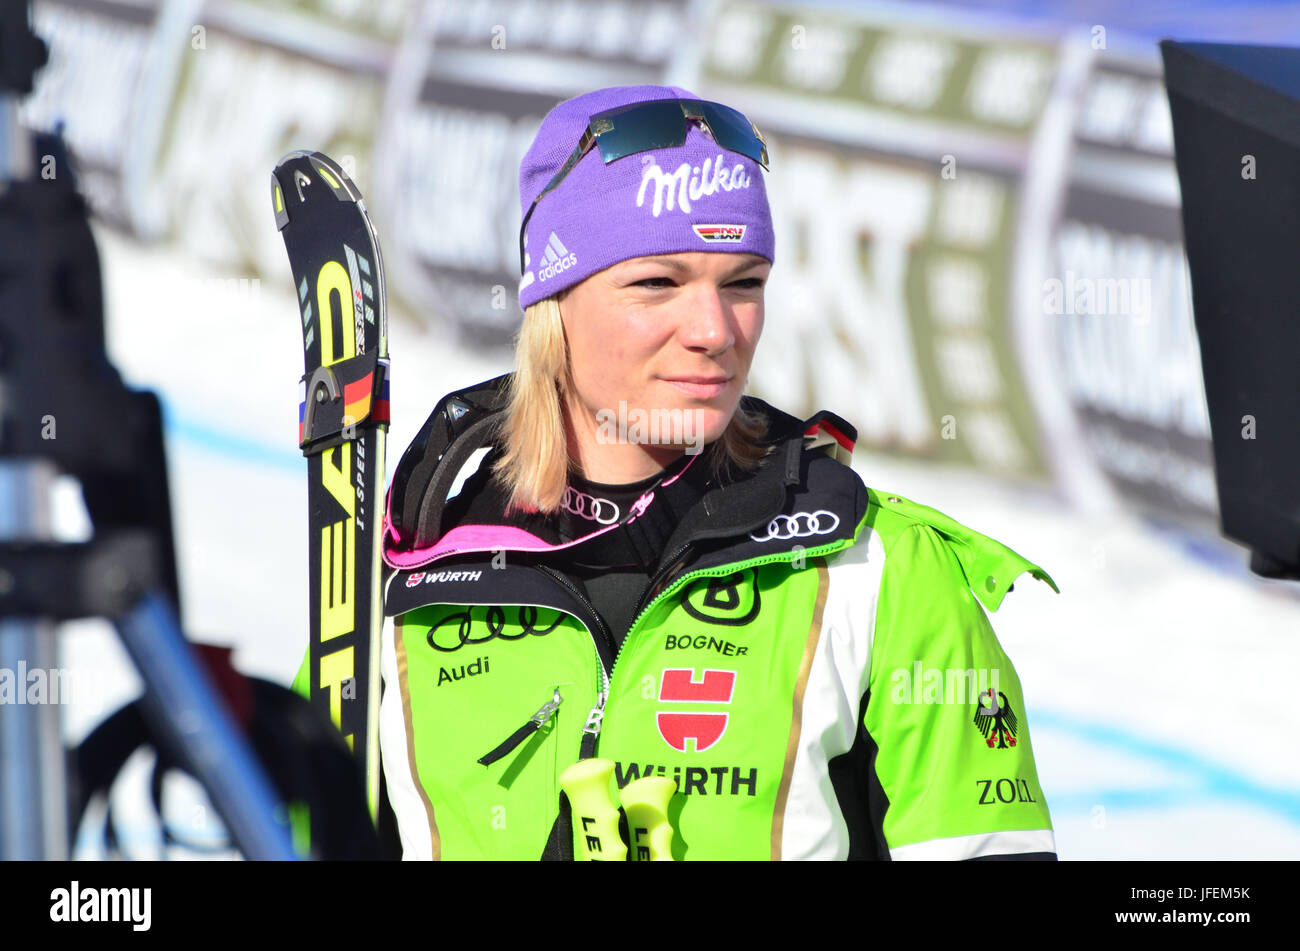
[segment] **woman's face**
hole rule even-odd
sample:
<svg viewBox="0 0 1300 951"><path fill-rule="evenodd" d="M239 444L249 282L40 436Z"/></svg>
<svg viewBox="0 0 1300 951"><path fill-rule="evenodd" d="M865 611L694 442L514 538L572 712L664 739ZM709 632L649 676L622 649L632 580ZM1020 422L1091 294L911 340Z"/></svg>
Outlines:
<svg viewBox="0 0 1300 951"><path fill-rule="evenodd" d="M589 480L612 483L633 481L653 474L683 451L697 451L722 434L733 414L743 390L764 320L764 288L771 266L767 260L754 254L688 252L630 259L588 277L559 297L574 386L568 404L571 449Z"/></svg>

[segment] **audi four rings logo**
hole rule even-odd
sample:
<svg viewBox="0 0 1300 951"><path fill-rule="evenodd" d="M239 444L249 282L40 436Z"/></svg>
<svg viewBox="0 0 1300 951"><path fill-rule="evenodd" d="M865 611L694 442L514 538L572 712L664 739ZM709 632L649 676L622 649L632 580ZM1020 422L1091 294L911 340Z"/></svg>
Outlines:
<svg viewBox="0 0 1300 951"><path fill-rule="evenodd" d="M518 641L529 635L542 637L557 629L562 617L558 611L548 627L539 625L540 613L537 607L529 605L518 606L512 623L502 606L492 605L486 607L482 620L486 630L480 634L474 632L474 606L467 606L463 612L451 613L442 618L427 630L426 639L430 647L442 652L453 652L467 645L476 645L498 638L507 641Z"/></svg>
<svg viewBox="0 0 1300 951"><path fill-rule="evenodd" d="M760 536L750 532L750 538L758 543L772 540L782 540L821 534L828 534L836 530L840 524L837 514L824 510L818 510L812 513L800 512L789 515L779 515L768 523L766 535Z"/></svg>
<svg viewBox="0 0 1300 951"><path fill-rule="evenodd" d="M561 504L562 509L571 514L606 525L612 524L618 521L620 517L619 505L610 500L593 496L570 487L566 487Z"/></svg>

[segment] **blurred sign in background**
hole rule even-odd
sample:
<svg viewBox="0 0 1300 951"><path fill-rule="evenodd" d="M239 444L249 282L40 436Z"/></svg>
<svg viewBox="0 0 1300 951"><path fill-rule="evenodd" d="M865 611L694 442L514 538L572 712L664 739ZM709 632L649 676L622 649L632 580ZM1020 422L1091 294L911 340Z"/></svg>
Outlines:
<svg viewBox="0 0 1300 951"><path fill-rule="evenodd" d="M288 681L305 646L305 502L293 433L301 358L286 264L268 204L268 172L285 151L311 147L336 157L364 191L383 244L393 315L393 445L400 451L441 393L508 369L517 310L518 164L543 115L560 100L605 85L670 82L742 109L768 136L777 257L750 390L799 415L829 407L858 425L863 478L951 513L1043 564L1062 585L1060 598L1022 583L993 621L1025 682L1039 763L1063 858L1300 856L1300 726L1286 677L1300 652L1300 604L1291 588L1246 575L1244 552L1220 541L1207 420L1182 242L1169 116L1155 40L1161 38L1300 43L1297 4L1117 3L767 3L756 0L410 0L36 0L34 24L52 52L23 115L35 129L63 123L97 220L109 290L110 352L132 382L158 388L167 404L186 622L196 638L237 644L242 668ZM69 662L117 670L113 651L90 627L69 639ZM1222 690L1235 702L1206 720L1196 703ZM112 701L135 689L126 671L104 674ZM257 497L233 511L227 486L248 479ZM74 737L101 715L97 707L68 717Z"/></svg>

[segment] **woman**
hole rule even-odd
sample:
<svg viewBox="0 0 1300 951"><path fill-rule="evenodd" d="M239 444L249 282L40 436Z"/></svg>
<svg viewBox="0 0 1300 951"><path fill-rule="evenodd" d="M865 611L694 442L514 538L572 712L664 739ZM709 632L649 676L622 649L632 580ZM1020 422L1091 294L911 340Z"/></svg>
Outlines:
<svg viewBox="0 0 1300 951"><path fill-rule="evenodd" d="M396 620L384 646L380 737L386 784L407 858L571 858L575 832L558 780L567 766L594 755L613 760L619 787L644 775L668 775L678 786L670 810L674 858L1055 858L1050 819L1037 781L1018 679L975 598L994 611L1016 575L1045 573L1010 550L922 506L868 489L847 464L854 430L829 412L802 421L742 393L764 320L763 287L772 266L774 240L761 169L769 161L762 138L744 116L675 87L637 86L599 90L562 103L547 115L521 166L521 305L525 311L513 373L444 398L402 460L390 489L385 612Z"/></svg>

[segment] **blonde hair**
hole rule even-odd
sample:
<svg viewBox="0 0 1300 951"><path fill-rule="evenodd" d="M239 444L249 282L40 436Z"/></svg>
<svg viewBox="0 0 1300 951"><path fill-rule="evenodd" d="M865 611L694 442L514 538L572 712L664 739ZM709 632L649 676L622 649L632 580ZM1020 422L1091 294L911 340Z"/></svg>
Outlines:
<svg viewBox="0 0 1300 951"><path fill-rule="evenodd" d="M570 473L577 470L568 453L562 405L566 395L574 388L558 298L552 296L527 307L516 342L514 371L499 432L503 455L494 468L494 474L507 491L510 508L547 513L558 511ZM767 430L765 418L738 405L722 435L705 449L714 479L725 479L734 471L752 471L771 448L763 443Z"/></svg>

